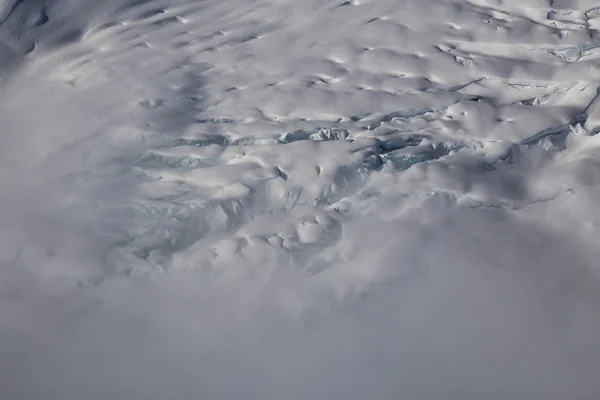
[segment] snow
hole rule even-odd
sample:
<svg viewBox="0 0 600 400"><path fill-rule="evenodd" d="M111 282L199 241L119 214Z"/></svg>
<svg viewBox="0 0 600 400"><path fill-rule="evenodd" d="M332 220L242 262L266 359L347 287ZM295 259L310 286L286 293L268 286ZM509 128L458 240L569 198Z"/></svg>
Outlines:
<svg viewBox="0 0 600 400"><path fill-rule="evenodd" d="M600 395L599 233L600 165L598 62L600 5L589 0L362 0L358 1L300 0L0 0L0 397L8 399L308 399L597 399Z"/></svg>

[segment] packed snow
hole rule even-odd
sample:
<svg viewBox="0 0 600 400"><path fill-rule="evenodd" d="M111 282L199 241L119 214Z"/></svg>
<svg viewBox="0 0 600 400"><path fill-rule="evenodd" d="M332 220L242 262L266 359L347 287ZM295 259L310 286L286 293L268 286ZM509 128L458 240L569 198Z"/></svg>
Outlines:
<svg viewBox="0 0 600 400"><path fill-rule="evenodd" d="M600 2L579 0L0 0L0 398L8 400L366 399L387 400L597 400L600 394L600 135Z"/></svg>

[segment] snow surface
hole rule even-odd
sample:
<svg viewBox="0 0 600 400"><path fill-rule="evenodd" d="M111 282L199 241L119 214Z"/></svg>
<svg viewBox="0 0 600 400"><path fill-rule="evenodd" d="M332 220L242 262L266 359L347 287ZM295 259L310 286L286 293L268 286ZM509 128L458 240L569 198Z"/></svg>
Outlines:
<svg viewBox="0 0 600 400"><path fill-rule="evenodd" d="M0 0L0 398L8 400L211 399L594 400L600 398L600 234L600 95L600 2L579 0Z"/></svg>

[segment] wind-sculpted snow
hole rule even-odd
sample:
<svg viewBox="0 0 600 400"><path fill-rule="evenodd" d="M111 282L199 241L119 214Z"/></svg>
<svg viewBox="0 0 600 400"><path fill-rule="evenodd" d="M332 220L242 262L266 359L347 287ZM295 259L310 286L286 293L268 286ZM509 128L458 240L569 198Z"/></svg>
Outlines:
<svg viewBox="0 0 600 400"><path fill-rule="evenodd" d="M10 400L133 399L299 399L590 400L600 398L600 295L598 259L600 180L599 34L600 4L586 0L362 0L358 1L288 0L0 0L0 398Z"/></svg>

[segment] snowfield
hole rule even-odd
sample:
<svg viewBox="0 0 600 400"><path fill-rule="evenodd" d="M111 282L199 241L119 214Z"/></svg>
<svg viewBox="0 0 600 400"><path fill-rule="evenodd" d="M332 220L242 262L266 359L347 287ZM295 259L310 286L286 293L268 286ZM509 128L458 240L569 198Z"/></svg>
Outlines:
<svg viewBox="0 0 600 400"><path fill-rule="evenodd" d="M0 397L4 400L289 400L597 400L600 395L600 212L600 2L581 0L0 0Z"/></svg>

